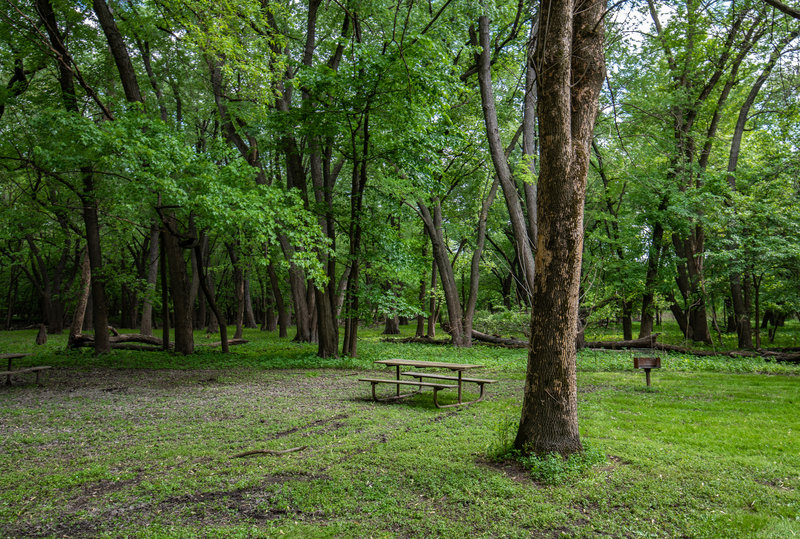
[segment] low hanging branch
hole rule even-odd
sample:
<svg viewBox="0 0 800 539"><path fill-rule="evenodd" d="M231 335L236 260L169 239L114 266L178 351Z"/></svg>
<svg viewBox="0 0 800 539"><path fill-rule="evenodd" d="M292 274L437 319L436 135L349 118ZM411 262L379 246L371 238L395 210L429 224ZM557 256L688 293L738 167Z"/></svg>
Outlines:
<svg viewBox="0 0 800 539"><path fill-rule="evenodd" d="M231 456L230 459L236 458L240 458L258 454L275 455L282 455L294 452L302 451L309 446L301 446L292 448L283 450L256 450L248 451L236 454Z"/></svg>

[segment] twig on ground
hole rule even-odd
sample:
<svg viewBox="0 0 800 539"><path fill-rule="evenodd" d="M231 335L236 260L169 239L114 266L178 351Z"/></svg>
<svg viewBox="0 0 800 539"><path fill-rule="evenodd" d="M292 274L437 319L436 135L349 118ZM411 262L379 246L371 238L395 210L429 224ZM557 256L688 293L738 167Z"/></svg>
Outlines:
<svg viewBox="0 0 800 539"><path fill-rule="evenodd" d="M240 458L244 457L258 454L277 455L281 455L289 453L301 451L307 448L309 446L300 446L292 448L283 450L254 450L241 453L233 455L229 458Z"/></svg>

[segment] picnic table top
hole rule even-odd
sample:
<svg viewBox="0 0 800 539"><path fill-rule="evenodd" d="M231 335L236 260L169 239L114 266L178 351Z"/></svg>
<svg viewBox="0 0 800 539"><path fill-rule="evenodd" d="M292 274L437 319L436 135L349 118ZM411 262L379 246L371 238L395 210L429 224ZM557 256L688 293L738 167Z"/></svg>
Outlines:
<svg viewBox="0 0 800 539"><path fill-rule="evenodd" d="M24 357L31 355L30 353L2 353L4 354L0 354L0 360L11 359L16 359Z"/></svg>
<svg viewBox="0 0 800 539"><path fill-rule="evenodd" d="M398 359L388 359L384 360L378 360L373 363L391 366L403 366L429 368L443 368L458 371L483 367L482 365L468 364L451 363L428 361Z"/></svg>

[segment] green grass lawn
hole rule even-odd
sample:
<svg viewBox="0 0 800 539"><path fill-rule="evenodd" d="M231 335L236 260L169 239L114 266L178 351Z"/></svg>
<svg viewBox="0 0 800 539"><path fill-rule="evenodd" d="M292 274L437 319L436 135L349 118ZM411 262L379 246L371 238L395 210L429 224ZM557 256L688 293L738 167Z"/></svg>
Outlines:
<svg viewBox="0 0 800 539"><path fill-rule="evenodd" d="M563 537L792 537L800 534L800 367L756 360L666 355L648 390L642 373L633 371L630 352L582 352L578 359L579 415L582 438L608 458L582 477L554 486L536 483L518 465L493 463L487 456L519 416L526 360L524 351L475 346L470 349L382 342L377 331L362 330L358 359L318 360L313 347L252 330L244 335L252 341L224 355L210 348L187 358L164 353L117 352L97 360L88 352L63 352L64 337L52 337L44 347L33 347L34 332L0 333L0 352L34 351L18 365L54 365L40 388L28 382L0 389L0 536L186 536ZM483 374L500 380L487 388L487 401L461 408L435 409L430 392L393 404L371 402L369 385L355 380L373 368L373 360L394 357L486 364ZM229 458L236 453L257 449L280 450L306 447L289 454Z"/></svg>

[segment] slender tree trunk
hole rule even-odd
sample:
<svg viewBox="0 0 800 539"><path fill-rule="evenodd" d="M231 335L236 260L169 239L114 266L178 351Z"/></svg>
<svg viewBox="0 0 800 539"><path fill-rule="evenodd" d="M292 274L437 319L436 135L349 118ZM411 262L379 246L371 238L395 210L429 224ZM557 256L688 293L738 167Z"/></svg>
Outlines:
<svg viewBox="0 0 800 539"><path fill-rule="evenodd" d="M155 295L158 274L159 250L159 229L158 225L154 223L151 227L150 232L150 240L148 258L147 290L143 304L140 329L140 334L149 336L152 335L153 323L153 312L152 299Z"/></svg>
<svg viewBox="0 0 800 539"><path fill-rule="evenodd" d="M477 303L480 277L480 263L486 239L487 227L487 222L489 210L493 203L499 186L499 179L495 178L483 202L478 221L476 240L470 267L470 282L469 291L465 305L464 313L463 328L465 335L465 339L471 341L474 315Z"/></svg>
<svg viewBox="0 0 800 539"><path fill-rule="evenodd" d="M249 274L244 277L244 306L245 310L244 314L245 318L245 326L250 329L258 328L254 311L251 290L251 280Z"/></svg>
<svg viewBox="0 0 800 539"><path fill-rule="evenodd" d="M437 301L436 294L437 296L437 286L438 282L437 271L437 262L435 257L432 262L431 279L431 290L429 302L429 313L426 336L429 338L434 339L436 335L436 325L438 316Z"/></svg>
<svg viewBox="0 0 800 539"><path fill-rule="evenodd" d="M752 276L754 296L755 314L755 319L756 321L760 320L760 288L762 277L757 277L754 273ZM756 323L755 326L755 341L756 349L761 349L761 329L760 324Z"/></svg>
<svg viewBox="0 0 800 539"><path fill-rule="evenodd" d="M427 232L432 242L433 257L440 273L445 300L448 313L449 332L452 338L453 345L457 347L471 347L471 335L464 334L463 321L463 313L452 265L449 258L442 232L441 205L437 199L432 213L420 199L417 204Z"/></svg>
<svg viewBox="0 0 800 539"><path fill-rule="evenodd" d="M80 291L72 319L68 339L67 348L72 349L76 338L81 335L88 302L91 288L91 269L87 251L85 248L81 260Z"/></svg>
<svg viewBox="0 0 800 539"><path fill-rule="evenodd" d="M726 326L725 333L731 333L737 331L736 323L736 319L732 303L732 298L726 296L723 304L725 313L726 321Z"/></svg>
<svg viewBox="0 0 800 539"><path fill-rule="evenodd" d="M277 322L277 318L275 314L275 299L269 286L266 286L262 279L259 279L262 291L262 295L264 302L264 322L263 320L262 330L271 332L276 331L278 326Z"/></svg>
<svg viewBox="0 0 800 539"><path fill-rule="evenodd" d="M193 248L189 250L189 259L190 263L189 268L191 278L189 281L189 297L188 302L191 310L193 327L200 327L203 323L203 321L198 322L199 317L197 312L198 308L198 304L204 304L203 300L198 302L200 290L200 273L198 269L200 263L196 259L195 251ZM194 233L194 227L192 227L192 233Z"/></svg>
<svg viewBox="0 0 800 539"><path fill-rule="evenodd" d="M232 244L226 244L226 246L233 269L233 280L234 292L236 300L236 327L234 339L241 339L243 334L243 327L245 307L245 303L244 296L245 292L244 273L239 263L239 259L236 250L236 246Z"/></svg>
<svg viewBox="0 0 800 539"><path fill-rule="evenodd" d="M7 292L7 307L5 319L5 329L10 331L12 319L14 313L18 288L18 270L16 265L12 265L10 269L9 285Z"/></svg>
<svg viewBox="0 0 800 539"><path fill-rule="evenodd" d="M350 244L350 254L349 258L351 270L349 275L345 302L346 306L345 332L342 347L342 355L355 358L357 354L357 344L359 321L359 296L361 253L362 219L363 197L368 177L367 172L367 157L369 153L369 138L370 134L369 125L369 104L363 113L363 124L360 129L361 135L361 142L360 161L355 164L352 172L351 185ZM351 136L351 145L355 156L358 150L358 131L354 131ZM358 20L354 20L354 29L357 41L360 42L360 28Z"/></svg>
<svg viewBox="0 0 800 539"><path fill-rule="evenodd" d="M273 264L271 262L268 266L268 274L270 282L270 286L275 302L278 313L279 338L284 338L288 336L289 314L287 310L280 290L279 283Z"/></svg>
<svg viewBox="0 0 800 539"><path fill-rule="evenodd" d="M740 108L731 143L727 170L728 174L727 179L731 191L736 192L736 173L741 147L741 143L750 110L760 90L765 83L787 45L799 35L800 31L796 30L785 36L781 42L773 51L759 76L754 83L744 102ZM741 277L738 272L733 272L729 278L739 348L752 348L752 334L749 309L745 305L744 295L741 283ZM732 248L738 247L734 242ZM757 347L761 346L757 342Z"/></svg>
<svg viewBox="0 0 800 539"><path fill-rule="evenodd" d="M85 317L83 325L83 331L88 331L94 327L93 320L94 320L93 313L93 303L92 298L91 287L90 285L89 300L88 298L87 308L85 313Z"/></svg>
<svg viewBox="0 0 800 539"><path fill-rule="evenodd" d="M583 240L583 213L590 144L597 112L599 90L605 75L603 47L605 0L586 0L578 5L571 0L542 0L540 7L540 31L537 43L539 114L541 161L538 188L538 233L536 255L536 272L533 295L530 348L522 414L515 447L525 454L557 452L563 455L582 450L577 422L576 341L581 260Z"/></svg>
<svg viewBox="0 0 800 539"><path fill-rule="evenodd" d="M479 18L479 30L478 43L473 43L480 46L480 54L476 55L480 93L485 127L493 165L503 191L513 232L514 245L519 258L524 279L524 296L526 305L533 289L535 269L534 256L528 232L529 227L526 221L514 179L500 139L495 99L491 79L491 48L489 30L489 17L484 15ZM532 127L530 119L527 126Z"/></svg>
<svg viewBox="0 0 800 539"><path fill-rule="evenodd" d="M199 277L199 285L213 313L219 329L222 352L229 353L229 346L227 334L227 324L223 315L216 302L213 292L208 285L213 282L205 272L203 265L205 254L202 247L203 242L200 242L193 247Z"/></svg>
<svg viewBox="0 0 800 539"><path fill-rule="evenodd" d="M653 225L653 232L650 247L648 253L647 271L646 273L644 290L642 300L641 321L639 335L640 338L651 335L653 330L653 314L655 291L655 287L657 283L659 266L662 249L663 236L664 230L660 220ZM662 211L666 209L667 202L667 198L663 197L659 209Z"/></svg>
<svg viewBox="0 0 800 539"><path fill-rule="evenodd" d="M426 287L426 276L424 272L419 283L420 290L419 293L419 308L421 312L417 315L417 325L415 335L418 338L423 337L425 332L425 317L422 313L425 309ZM427 241L423 245L422 254L423 260L427 255Z"/></svg>

